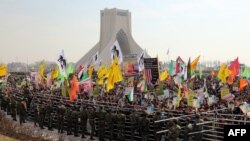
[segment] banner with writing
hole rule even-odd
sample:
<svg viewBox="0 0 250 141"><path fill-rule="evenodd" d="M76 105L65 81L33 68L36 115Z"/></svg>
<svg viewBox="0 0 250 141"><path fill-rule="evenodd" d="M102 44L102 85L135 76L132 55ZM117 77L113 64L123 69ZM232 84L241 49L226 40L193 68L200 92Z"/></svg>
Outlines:
<svg viewBox="0 0 250 141"><path fill-rule="evenodd" d="M159 69L158 62L158 58L144 58L144 70L146 78L147 84L156 84L157 82L158 80L159 82Z"/></svg>
<svg viewBox="0 0 250 141"><path fill-rule="evenodd" d="M221 88L221 99L225 100L226 99L231 96L229 89L225 87Z"/></svg>

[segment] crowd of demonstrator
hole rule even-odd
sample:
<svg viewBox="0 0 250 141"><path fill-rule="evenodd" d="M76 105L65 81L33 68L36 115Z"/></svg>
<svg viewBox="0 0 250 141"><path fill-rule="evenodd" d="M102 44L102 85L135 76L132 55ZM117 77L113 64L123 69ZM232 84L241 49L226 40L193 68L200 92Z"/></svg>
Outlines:
<svg viewBox="0 0 250 141"><path fill-rule="evenodd" d="M227 86L234 95L233 99L229 101L222 100L220 97L220 89L223 87L219 81L209 76L203 79L195 78L190 86L189 82L185 82L188 88L194 91L198 90L201 95L196 97L198 104L192 107L188 106L187 98L185 97L184 92L186 87L181 87L182 98L177 107L175 93L178 92L179 86L175 84L174 80L170 78L160 84L153 87L146 92L141 92L135 91L134 100L130 101L124 94L124 87L122 83L116 85L115 89L109 92L101 92L101 94L95 95L94 92L84 92L80 93L75 101L69 101L67 96L62 96L60 89L52 90L41 85L36 85L27 81L23 86L18 86L18 82L24 78L14 75L10 75L7 80L5 87L1 87L0 94L1 110L5 111L7 115L11 115L16 122L18 113L20 125L29 120L34 121L34 126L38 126L43 130L45 125L50 130L58 129L58 133L67 132L67 135L79 136L79 132L84 139L86 134L90 134L90 139L94 141L94 136L98 136L99 140L109 139L110 140L124 140L129 138L129 140L136 140L140 139L144 141L149 140L151 134L153 134L153 139L159 141L163 138L172 141L178 140L180 137L186 140L201 140L202 134L197 134L193 137L187 133L202 131L202 127L195 124L203 122L198 113L222 108L228 108L227 113L234 114L248 114L240 107L246 103L250 103L249 86L240 92L232 88L239 83L237 77L233 85ZM181 129L180 121L177 119L170 120L169 122L159 123L153 122L163 119L174 117L176 115L166 114L169 111L177 111L182 115L186 115L196 113L195 119L185 118L185 130ZM169 96L160 99L157 94L160 88L169 89ZM168 129L168 132L161 134L156 133L164 129ZM94 85L94 89L102 89Z"/></svg>

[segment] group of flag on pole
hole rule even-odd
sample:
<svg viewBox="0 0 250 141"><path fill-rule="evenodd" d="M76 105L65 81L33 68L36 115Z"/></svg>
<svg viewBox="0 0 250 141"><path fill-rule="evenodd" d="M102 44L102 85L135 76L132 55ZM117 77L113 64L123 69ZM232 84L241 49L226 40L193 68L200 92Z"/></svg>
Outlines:
<svg viewBox="0 0 250 141"><path fill-rule="evenodd" d="M230 74L228 78L228 84L231 84L229 85L233 84L233 82L235 78L235 76L239 75L240 73L240 64L239 66L238 56L231 64L228 68L230 70Z"/></svg>
<svg viewBox="0 0 250 141"><path fill-rule="evenodd" d="M186 80L189 80L195 77L195 71L200 58L200 56L199 55L196 59L191 62L191 59L189 58L187 66L181 57L178 57L176 60L176 61L171 60L171 61L168 68L168 75L177 77L183 77L185 81ZM203 69L199 68L199 74L200 78L202 77L203 73L202 74L202 70ZM160 76L164 76L164 74L166 75L165 69ZM163 81L163 78L165 79L167 79L163 77L159 79L162 81ZM177 78L179 79L181 78Z"/></svg>
<svg viewBox="0 0 250 141"><path fill-rule="evenodd" d="M64 50L61 51L56 61L57 65L51 70L49 79L53 80L60 80L65 87L68 87L67 82L71 80L70 100L76 99L76 95L79 90L78 80L81 81L92 78L95 69L95 65L99 64L99 68L97 72L97 78L96 84L104 86L107 92L115 88L115 84L119 82L123 81L123 77L120 66L123 60L123 55L120 47L118 41L115 41L111 48L111 55L112 63L108 69L103 63L100 67L99 61L100 61L98 52L91 58L93 63L84 66L80 65L78 71L77 70L78 76L73 75L70 77L75 72L74 67L71 63L66 70L67 62L64 54ZM180 84L180 81L187 80L192 80L195 76L195 72L201 56L197 56L192 62L190 57L187 64L187 66L180 56L175 61L171 60L168 69L164 68L158 76L160 81L164 81L170 76L184 79L182 80L177 79L178 84ZM247 78L248 80L250 77L249 68L245 67L241 72L238 58L237 57L229 66L222 64L219 71L217 76L221 81L222 83L230 85L234 83L235 77L240 75L239 88L241 90L245 88L248 84ZM39 73L40 80L46 79L45 74L45 63L46 62L42 61L39 66ZM144 71L144 64L145 50L138 57L139 71ZM142 92L146 90L145 88L147 84L145 80L148 80L145 78L138 83L137 88ZM1 65L0 68L0 77L7 75L7 69L5 65ZM178 105L181 98L181 90L179 86L178 93ZM203 75L203 71L200 66L199 71L199 76L201 79ZM131 93L130 97L131 101L133 99ZM130 92L134 93L134 90Z"/></svg>
<svg viewBox="0 0 250 141"><path fill-rule="evenodd" d="M222 64L218 73L217 78L219 78L220 79L222 83L232 85L234 82L236 76L241 76L239 83L239 90L243 90L247 85L248 87L248 81L246 80L250 78L249 68L247 67L244 68L243 71L241 71L239 62L238 57L228 66L226 64Z"/></svg>

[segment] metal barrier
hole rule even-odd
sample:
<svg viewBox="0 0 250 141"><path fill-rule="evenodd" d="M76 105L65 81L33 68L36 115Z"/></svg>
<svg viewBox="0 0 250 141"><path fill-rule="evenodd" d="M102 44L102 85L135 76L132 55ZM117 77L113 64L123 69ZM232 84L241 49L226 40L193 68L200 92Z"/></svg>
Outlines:
<svg viewBox="0 0 250 141"><path fill-rule="evenodd" d="M175 119L179 119L192 116L195 116L197 114L192 114L190 115L185 115L177 117L170 118L161 120L155 121L155 123L163 122ZM200 114L209 113L213 114L210 112L216 112L224 110L227 110L229 108L221 108L223 109L218 109L210 111L205 112L201 112Z"/></svg>
<svg viewBox="0 0 250 141"><path fill-rule="evenodd" d="M199 131L192 132L188 135L197 135L202 134L202 139L210 141L211 140L219 140L219 141L223 140L223 133L224 125L232 125L246 124L250 123L244 115L237 115L221 113L219 112L228 110L227 109L226 107L222 109L218 109L210 111L198 113L202 116L200 117L205 116L206 118L207 119L203 122L195 124L199 126L203 125L202 126L203 130ZM164 116L167 117L174 115L180 115L177 117L172 117L161 120L155 121L152 120L152 114L150 118L149 116L150 121L149 130L149 139L147 140L151 141L155 140L155 132L154 125L157 124L162 123L160 131L157 131L156 134L160 134L163 135L169 131L167 124L168 121L175 119L179 119L181 128L181 134L183 134L183 133L185 129L185 119L188 117L193 117L197 114L193 113L189 114L191 115L185 115L181 112L174 111L170 110L166 111L168 112L163 112ZM82 100L80 100L76 102L79 105L84 104L94 106L103 106L109 108L125 110L129 111L129 110L133 108L123 108L116 106L119 104L115 103L99 102L98 100L96 104L93 103L88 100L80 101ZM53 109L54 113L56 112L56 108L55 106L59 103L60 99L59 97L53 97L53 95L46 95L47 96L38 96L38 98L42 101L46 101L48 100L48 96L52 99L53 99L55 104ZM129 118L129 117L128 113L126 116L125 127L125 136L126 138L130 138L131 126ZM57 121L58 120L56 116L54 116L53 121L53 126L56 127ZM134 138L139 139L137 140L141 139L141 135L139 135L137 131ZM33 117L34 116L32 112L28 116ZM64 98L63 99L72 104L74 104ZM114 134L116 134L117 129L114 129ZM106 134L109 135L109 131L105 131ZM97 124L98 126L98 118L96 118ZM180 134L180 139L182 139L182 135L181 136ZM222 117L226 117L227 118L222 118ZM220 121L224 121L225 122L220 122ZM143 108L145 107L141 107L139 108ZM116 124L115 122L115 126L116 128ZM98 128L96 128L97 130L98 132ZM81 132L81 130L78 131Z"/></svg>
<svg viewBox="0 0 250 141"><path fill-rule="evenodd" d="M222 141L224 137L223 138L224 132L224 125L234 125L245 124L249 124L250 122L249 120L247 120L246 116L242 115L226 114L220 111L227 112L227 108L222 108L224 109L218 109L210 111L198 113L202 116L200 117L204 117L205 121L200 123L196 124L196 126L202 125L202 130L189 133L189 135L194 136L201 134L202 138L202 140L207 141ZM171 120L176 119L182 120L183 118L185 121L185 118L195 116L195 114L190 114L192 115L182 115L178 117L173 117L161 120L155 121L155 123L162 123L167 122ZM164 134L168 132L170 130L166 129L164 130L158 131L157 134ZM181 130L182 133L184 129L185 131L185 129L182 125Z"/></svg>
<svg viewBox="0 0 250 141"><path fill-rule="evenodd" d="M189 135L191 135L203 133L211 131L215 131L212 129L208 130L204 130L196 132L189 133Z"/></svg>

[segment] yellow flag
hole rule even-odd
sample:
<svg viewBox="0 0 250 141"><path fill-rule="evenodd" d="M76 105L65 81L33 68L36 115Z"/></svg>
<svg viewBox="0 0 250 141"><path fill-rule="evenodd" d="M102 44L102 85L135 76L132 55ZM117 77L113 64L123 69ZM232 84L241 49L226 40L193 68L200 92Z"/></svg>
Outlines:
<svg viewBox="0 0 250 141"><path fill-rule="evenodd" d="M167 80L168 74L167 70L166 70L162 72L161 71L160 77L160 81L164 81L166 78Z"/></svg>
<svg viewBox="0 0 250 141"><path fill-rule="evenodd" d="M120 82L123 80L122 72L121 71L120 67L118 63L118 59L116 56L115 58L109 69L108 75L106 76L108 76L107 79L108 77L107 82L107 88L106 86L107 91L108 91L114 88L115 83Z"/></svg>
<svg viewBox="0 0 250 141"><path fill-rule="evenodd" d="M108 70L105 65L102 65L99 69L97 73L98 78L97 83L99 85L103 85L104 81L104 79L108 77L110 70L111 69Z"/></svg>
<svg viewBox="0 0 250 141"><path fill-rule="evenodd" d="M97 73L97 75L99 79L103 78L107 75L108 71L105 65L102 65L99 69Z"/></svg>
<svg viewBox="0 0 250 141"><path fill-rule="evenodd" d="M7 68L5 64L4 64L0 66L0 77L8 75L7 74Z"/></svg>
<svg viewBox="0 0 250 141"><path fill-rule="evenodd" d="M222 81L220 82L225 83L228 81L226 80L229 75L230 75L230 71L226 65L227 64L222 64L219 71L217 77Z"/></svg>
<svg viewBox="0 0 250 141"><path fill-rule="evenodd" d="M45 79L44 74L45 69L45 65L43 61L40 65L39 70L40 77L41 79Z"/></svg>
<svg viewBox="0 0 250 141"><path fill-rule="evenodd" d="M104 79L100 79L98 80L97 81L98 86L99 85L103 85Z"/></svg>
<svg viewBox="0 0 250 141"><path fill-rule="evenodd" d="M108 92L113 89L115 84L114 80L114 76L113 73L111 73L108 78L107 81L106 89Z"/></svg>
<svg viewBox="0 0 250 141"><path fill-rule="evenodd" d="M94 66L90 66L88 72L89 79L90 78L92 78L92 75L94 70Z"/></svg>
<svg viewBox="0 0 250 141"><path fill-rule="evenodd" d="M52 71L52 80L53 80L57 79L59 71L59 67L57 65Z"/></svg>
<svg viewBox="0 0 250 141"><path fill-rule="evenodd" d="M191 70L195 70L196 67L199 61L200 57L199 55L193 62L192 60L191 66Z"/></svg>
<svg viewBox="0 0 250 141"><path fill-rule="evenodd" d="M113 69L114 65L113 67L113 63L112 63L108 70L108 72L105 77L106 78L107 78L106 90L109 92L110 90L114 88L114 84L115 84L114 80Z"/></svg>
<svg viewBox="0 0 250 141"><path fill-rule="evenodd" d="M105 74L104 73L104 78L108 78L108 77L112 70L110 69L112 68L108 68Z"/></svg>
<svg viewBox="0 0 250 141"><path fill-rule="evenodd" d="M118 59L117 57L116 57L115 61L116 59L114 66L115 64L114 71L114 75L116 76L114 82L115 80L115 83L123 81L123 78L122 73L120 67L120 65L118 63Z"/></svg>

